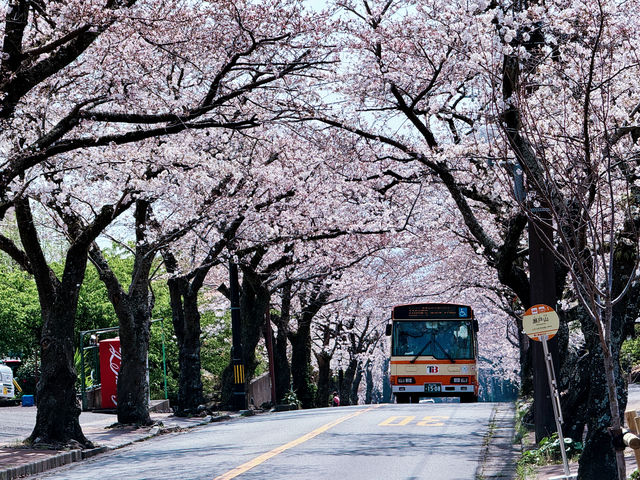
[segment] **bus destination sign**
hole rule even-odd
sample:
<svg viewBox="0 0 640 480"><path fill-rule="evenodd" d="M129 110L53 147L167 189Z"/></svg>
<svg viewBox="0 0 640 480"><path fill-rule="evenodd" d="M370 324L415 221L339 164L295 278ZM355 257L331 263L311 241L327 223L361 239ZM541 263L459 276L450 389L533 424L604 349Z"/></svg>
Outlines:
<svg viewBox="0 0 640 480"><path fill-rule="evenodd" d="M533 306L526 311L523 317L523 330L528 337L536 341L541 341L541 337L544 336L549 340L557 333L559 326L559 319L558 315L549 305L539 304Z"/></svg>
<svg viewBox="0 0 640 480"><path fill-rule="evenodd" d="M404 305L396 306L393 310L393 319L423 319L427 318L432 319L472 319L472 312L469 306L450 304L414 304L410 305Z"/></svg>

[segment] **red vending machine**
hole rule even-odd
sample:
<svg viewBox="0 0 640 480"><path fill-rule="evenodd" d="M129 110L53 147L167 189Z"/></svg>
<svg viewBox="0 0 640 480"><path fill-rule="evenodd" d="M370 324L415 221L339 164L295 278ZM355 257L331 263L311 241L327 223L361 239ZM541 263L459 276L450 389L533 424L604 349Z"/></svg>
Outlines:
<svg viewBox="0 0 640 480"><path fill-rule="evenodd" d="M117 383L121 362L120 340L117 338L99 341L100 374L101 380L101 407L107 409L112 408L116 408L117 404Z"/></svg>

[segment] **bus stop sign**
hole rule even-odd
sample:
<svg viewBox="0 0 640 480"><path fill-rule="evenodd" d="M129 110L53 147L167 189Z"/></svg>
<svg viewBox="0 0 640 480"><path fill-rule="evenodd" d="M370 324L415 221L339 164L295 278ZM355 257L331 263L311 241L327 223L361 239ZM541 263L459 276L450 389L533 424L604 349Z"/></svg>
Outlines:
<svg viewBox="0 0 640 480"><path fill-rule="evenodd" d="M559 326L559 319L558 315L549 305L539 304L533 306L526 311L523 317L523 329L529 338L536 341L541 341L541 336L546 336L547 339L551 339L557 333Z"/></svg>

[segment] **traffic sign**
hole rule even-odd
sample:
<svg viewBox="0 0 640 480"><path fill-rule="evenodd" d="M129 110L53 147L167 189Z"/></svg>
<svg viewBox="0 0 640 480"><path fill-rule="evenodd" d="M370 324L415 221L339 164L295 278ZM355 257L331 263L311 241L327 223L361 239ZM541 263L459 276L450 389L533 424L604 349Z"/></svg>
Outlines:
<svg viewBox="0 0 640 480"><path fill-rule="evenodd" d="M564 475L553 477L549 480L575 480L578 475L570 473L567 456L564 443L564 438L562 432L562 425L563 421L560 401L560 397L557 386L551 353L549 351L547 341L553 337L557 333L559 326L559 318L556 312L549 305L539 304L533 306L526 311L523 317L523 331L533 340L542 342L549 386L549 392L551 393L552 403L564 469Z"/></svg>
<svg viewBox="0 0 640 480"><path fill-rule="evenodd" d="M526 311L523 317L523 330L532 340L541 341L541 336L546 336L547 339L551 339L557 333L559 326L559 318L556 312L549 305L539 304L533 306Z"/></svg>

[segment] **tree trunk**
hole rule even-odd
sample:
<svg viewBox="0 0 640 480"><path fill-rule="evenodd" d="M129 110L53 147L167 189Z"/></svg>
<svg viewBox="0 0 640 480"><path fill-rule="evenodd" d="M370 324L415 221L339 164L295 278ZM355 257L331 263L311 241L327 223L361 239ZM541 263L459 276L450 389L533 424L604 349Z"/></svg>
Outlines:
<svg viewBox="0 0 640 480"><path fill-rule="evenodd" d="M564 420L563 427L563 433L566 438L571 438L575 441L582 442L585 426L588 419L588 405L585 400L589 397L591 378L591 363L584 345L582 348L578 349L577 354L571 369L566 368L565 373L566 380L560 380L564 392L561 398L561 406Z"/></svg>
<svg viewBox="0 0 640 480"><path fill-rule="evenodd" d="M154 301L149 288L149 277L157 247L146 241L147 222L150 211L150 204L143 200L137 200L134 214L136 225L136 244L130 288L125 292L116 276L109 266L97 245L93 246L90 252L91 257L105 286L119 322L119 328L121 351L121 365L118 377L117 392L117 408L118 422L124 424L149 425L153 423L149 414L149 394L148 355L151 319Z"/></svg>
<svg viewBox="0 0 640 480"><path fill-rule="evenodd" d="M241 337L242 347L242 359L245 371L245 381L249 382L253 377L258 364L255 353L261 337L262 326L265 320L265 316L270 300L270 294L268 290L261 282L257 273L244 266L242 267L243 275L240 296ZM224 405L232 405L233 383L233 367L230 363L222 373L222 401Z"/></svg>
<svg viewBox="0 0 640 480"><path fill-rule="evenodd" d="M276 384L276 398L279 403L291 388L291 368L287 357L288 337L288 325L286 325L281 321L277 323L278 332L275 341L274 356Z"/></svg>
<svg viewBox="0 0 640 480"><path fill-rule="evenodd" d="M126 312L121 311L118 315L120 323L121 367L119 372L117 389L118 393L117 406L118 422L124 424L149 425L153 423L149 414L148 347L149 349L150 332L151 308L148 304L147 292L144 291L130 297L130 300L126 301Z"/></svg>
<svg viewBox="0 0 640 480"><path fill-rule="evenodd" d="M247 382L253 378L258 364L256 357L256 348L261 338L262 326L265 320L265 316L270 302L270 294L267 288L260 282L256 282L244 271L240 301L240 309L242 321L242 332L243 358L245 366L245 371Z"/></svg>
<svg viewBox="0 0 640 480"><path fill-rule="evenodd" d="M90 245L105 227L130 206L130 202L122 202L116 207L104 205L96 215L93 222L88 225L67 212L63 217L67 225L71 244L66 254L62 279L58 279L47 263L35 226L28 198L15 198L14 205L23 252L12 242L3 242L3 246L23 268L33 274L37 286L43 322L41 340L41 374L36 390L38 408L35 426L29 440L35 443L60 445L76 442L85 447L93 446L83 434L79 422L80 409L76 395L75 386L76 374L74 366L74 327L80 289L85 275Z"/></svg>
<svg viewBox="0 0 640 480"><path fill-rule="evenodd" d="M580 457L578 475L581 480L591 480L618 479L616 456L608 429L611 424L611 416L607 394L606 382L602 370L602 355L593 355L592 359L591 378L588 400L588 409L587 432L583 452Z"/></svg>
<svg viewBox="0 0 640 480"><path fill-rule="evenodd" d="M314 393L312 388L311 373L311 363L310 365L311 354L310 322L305 322L299 321L297 332L291 333L289 337L292 348L291 365L293 389L301 403L303 408L312 408L314 405Z"/></svg>
<svg viewBox="0 0 640 480"><path fill-rule="evenodd" d="M200 325L200 315L197 303L197 293L191 290L188 279L181 277L175 277L167 281L170 293L173 325L179 349L179 377L177 405L174 410L176 415L183 416L197 413L198 406L203 402L203 388L201 376L200 343L201 330Z"/></svg>
<svg viewBox="0 0 640 480"><path fill-rule="evenodd" d="M272 315L271 317L277 328L277 335L275 339L274 358L275 365L276 389L276 400L280 403L291 387L291 369L287 354L288 346L291 298L291 283L286 283L282 288L281 297L282 301L279 315Z"/></svg>
<svg viewBox="0 0 640 480"><path fill-rule="evenodd" d="M373 379L372 366L370 361L368 361L365 368L366 389L365 398L365 404L369 404L373 403L374 384Z"/></svg>
<svg viewBox="0 0 640 480"><path fill-rule="evenodd" d="M342 405L351 405L351 394L358 365L358 360L352 359L344 373L340 389Z"/></svg>
<svg viewBox="0 0 640 480"><path fill-rule="evenodd" d="M361 364L358 365L351 390L350 397L350 405L357 405L359 401L359 396L358 394L361 381L363 377L363 373Z"/></svg>
<svg viewBox="0 0 640 480"><path fill-rule="evenodd" d="M318 381L315 402L316 407L324 407L328 405L329 401L331 372L330 365L331 358L326 350L316 354L315 355L318 367Z"/></svg>
<svg viewBox="0 0 640 480"><path fill-rule="evenodd" d="M77 377L74 365L73 333L75 308L68 308L76 298L80 287L64 292L59 288L53 304L42 309L43 326L41 344L41 370L36 392L37 409L36 424L28 440L35 445L52 445L58 447L77 442L85 449L94 446L83 434L79 421L81 410L76 397L75 381Z"/></svg>
<svg viewBox="0 0 640 480"><path fill-rule="evenodd" d="M74 326L80 288L85 276L88 253L88 245L84 243L72 243L67 253L61 282L49 267L42 251L32 215L29 200L25 198L18 198L14 204L20 237L25 253L23 267L32 273L37 286L43 325L40 342L41 350L41 366L40 377L36 389L37 413L35 426L28 440L34 444L50 444L57 447L77 443L84 447L92 447L91 442L84 436L79 423L80 409L76 395L75 384L77 376L74 364Z"/></svg>
<svg viewBox="0 0 640 480"><path fill-rule="evenodd" d="M612 424L611 410L609 401L607 381L603 366L603 353L594 322L585 316L582 320L582 327L589 352L590 372L589 394L586 402L587 408L587 435L585 441L584 450L579 461L579 480L588 480L615 479L619 478L616 456L609 429ZM614 371L620 412L624 412L626 405L626 385L619 366L615 361ZM623 339L620 319L614 318L612 325L612 350L614 358L618 358L621 344Z"/></svg>

